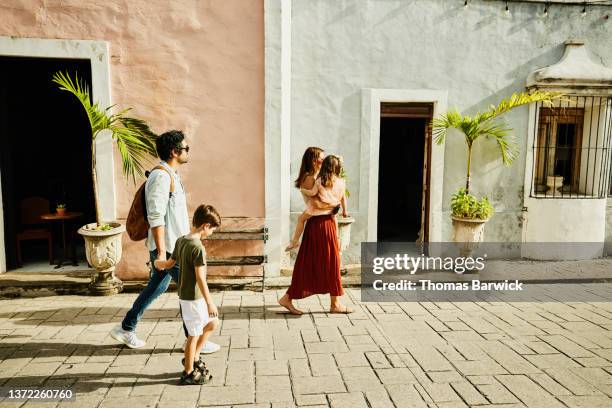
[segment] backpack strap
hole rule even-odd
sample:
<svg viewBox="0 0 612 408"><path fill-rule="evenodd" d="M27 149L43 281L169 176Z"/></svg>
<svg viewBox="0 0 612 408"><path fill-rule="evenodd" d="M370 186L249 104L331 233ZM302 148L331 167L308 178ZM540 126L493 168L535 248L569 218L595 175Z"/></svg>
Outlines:
<svg viewBox="0 0 612 408"><path fill-rule="evenodd" d="M163 170L168 173L168 174L170 177L170 194L171 196L174 191L174 180L173 176L169 170L165 167L161 165L157 165L153 170L157 170L158 169Z"/></svg>

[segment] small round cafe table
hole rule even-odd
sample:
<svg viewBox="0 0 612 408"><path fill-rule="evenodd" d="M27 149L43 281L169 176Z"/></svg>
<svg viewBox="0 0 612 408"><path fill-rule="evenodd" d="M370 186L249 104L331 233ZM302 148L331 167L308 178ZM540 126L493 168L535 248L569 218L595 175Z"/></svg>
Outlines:
<svg viewBox="0 0 612 408"><path fill-rule="evenodd" d="M65 264L69 264L70 260L68 259L66 241L66 222L75 220L83 216L83 213L79 212L67 212L61 215L56 213L52 214L45 214L40 217L43 220L54 222L61 222L63 254L63 257L60 259L55 267L56 270L61 267ZM73 266L77 266L76 257L72 261ZM72 238L70 238L70 244L72 249L73 243Z"/></svg>

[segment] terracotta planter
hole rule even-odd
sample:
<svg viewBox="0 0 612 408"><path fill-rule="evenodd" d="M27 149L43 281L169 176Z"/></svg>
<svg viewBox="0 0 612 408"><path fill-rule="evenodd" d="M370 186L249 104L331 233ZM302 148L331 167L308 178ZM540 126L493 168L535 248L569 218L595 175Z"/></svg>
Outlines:
<svg viewBox="0 0 612 408"><path fill-rule="evenodd" d="M62 216L66 214L66 208L56 208L56 214Z"/></svg>
<svg viewBox="0 0 612 408"><path fill-rule="evenodd" d="M355 219L351 217L346 217L346 218L337 215L336 219L339 242L339 246L340 258L343 251L347 249L350 243L351 226L355 221ZM341 273L345 274L349 271L341 266Z"/></svg>
<svg viewBox="0 0 612 408"><path fill-rule="evenodd" d="M125 231L125 227L118 223L109 223L113 229L106 231L96 230L96 223L84 225L77 232L84 237L85 243L85 249L87 260L97 271L93 276L89 286L90 292L94 295L99 295L106 296L116 294L122 291L123 287L123 282L114 276L114 271L122 256L122 243L121 234Z"/></svg>
<svg viewBox="0 0 612 408"><path fill-rule="evenodd" d="M473 219L469 219L452 216L451 215L453 228L453 242L455 242L459 250L460 257L470 257L475 249L478 247L479 243L483 241L484 227L488 220Z"/></svg>

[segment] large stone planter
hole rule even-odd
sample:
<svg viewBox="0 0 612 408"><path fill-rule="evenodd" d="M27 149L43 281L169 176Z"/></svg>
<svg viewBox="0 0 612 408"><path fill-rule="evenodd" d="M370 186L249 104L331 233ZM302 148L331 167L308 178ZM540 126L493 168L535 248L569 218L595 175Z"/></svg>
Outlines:
<svg viewBox="0 0 612 408"><path fill-rule="evenodd" d="M336 218L339 241L339 247L340 257L342 256L342 252L347 249L350 243L351 226L355 221L355 219L351 217L345 217L337 216ZM349 271L341 266L341 274L345 274Z"/></svg>
<svg viewBox="0 0 612 408"><path fill-rule="evenodd" d="M459 253L461 257L470 257L475 249L478 247L479 243L483 241L484 227L488 220L472 219L468 219L451 216L453 228L453 241L459 249Z"/></svg>
<svg viewBox="0 0 612 408"><path fill-rule="evenodd" d="M120 260L122 255L122 234L125 230L124 226L118 223L109 223L113 229L106 231L95 230L96 223L84 225L77 232L84 237L85 243L85 251L88 262L98 271L92 275L92 279L89 287L90 291L93 295L106 296L116 294L122 291L123 287L123 282L114 276L114 271L116 266Z"/></svg>

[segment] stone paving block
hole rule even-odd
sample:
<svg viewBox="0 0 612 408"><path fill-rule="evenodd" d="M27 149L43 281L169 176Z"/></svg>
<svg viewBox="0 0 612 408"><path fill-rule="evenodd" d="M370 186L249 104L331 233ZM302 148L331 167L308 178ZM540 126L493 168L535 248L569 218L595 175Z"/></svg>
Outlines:
<svg viewBox="0 0 612 408"><path fill-rule="evenodd" d="M436 348L447 360L452 361L464 361L465 359L452 345L448 344L449 345L440 345L436 346Z"/></svg>
<svg viewBox="0 0 612 408"><path fill-rule="evenodd" d="M418 383L417 380L412 373L408 368L390 368L386 369L376 369L375 371L378 377L383 384L407 384Z"/></svg>
<svg viewBox="0 0 612 408"><path fill-rule="evenodd" d="M328 354L333 353L348 352L349 350L344 342L339 342L329 341L331 342L307 343L305 345L307 354L324 353Z"/></svg>
<svg viewBox="0 0 612 408"><path fill-rule="evenodd" d="M250 361L228 361L227 366L225 380L225 385L230 386L236 386L240 385L249 384L253 385L255 380L254 367L254 362ZM215 374L211 368L211 372L214 377Z"/></svg>
<svg viewBox="0 0 612 408"><path fill-rule="evenodd" d="M347 393L329 394L329 402L331 408L368 408L364 395L360 392L351 392Z"/></svg>
<svg viewBox="0 0 612 408"><path fill-rule="evenodd" d="M328 402L325 394L309 394L303 395L297 394L295 397L296 405L301 406L323 405L326 406Z"/></svg>
<svg viewBox="0 0 612 408"><path fill-rule="evenodd" d="M348 350L346 351L361 352L372 352L379 351L382 349L378 345L374 343L369 343L371 344L354 344L348 345Z"/></svg>
<svg viewBox="0 0 612 408"><path fill-rule="evenodd" d="M342 377L349 392L356 391L377 391L383 388L378 378L373 370L369 367L346 367L341 369Z"/></svg>
<svg viewBox="0 0 612 408"><path fill-rule="evenodd" d="M256 378L256 402L260 403L267 402L293 402L293 396L291 388L290 376L286 375L284 376L261 376Z"/></svg>
<svg viewBox="0 0 612 408"><path fill-rule="evenodd" d="M308 359L310 364L310 368L313 376L320 376L339 375L339 372L332 354L309 354Z"/></svg>
<svg viewBox="0 0 612 408"><path fill-rule="evenodd" d="M147 408L156 406L158 398L158 396L136 396L138 397L120 398L115 398L103 399L101 403L97 408L129 408L140 407Z"/></svg>
<svg viewBox="0 0 612 408"><path fill-rule="evenodd" d="M470 406L477 405L482 405L488 403L488 402L481 394L476 388L466 381L459 382L455 382L450 384L457 394L461 396L462 400Z"/></svg>
<svg viewBox="0 0 612 408"><path fill-rule="evenodd" d="M569 370L579 376L586 381L592 384L612 384L612 375L601 368L574 368Z"/></svg>
<svg viewBox="0 0 612 408"><path fill-rule="evenodd" d="M205 387L206 391L201 393L198 402L198 406L246 404L251 404L255 402L255 394L254 385L231 385L233 386Z"/></svg>
<svg viewBox="0 0 612 408"><path fill-rule="evenodd" d="M270 360L274 360L274 352L270 349L266 349L258 348L250 349L231 349L229 353L229 361L251 361Z"/></svg>
<svg viewBox="0 0 612 408"><path fill-rule="evenodd" d="M342 342L342 336L340 331L337 326L327 326L323 327L317 327L316 331L317 331L319 337L321 342Z"/></svg>
<svg viewBox="0 0 612 408"><path fill-rule="evenodd" d="M366 358L364 352L345 352L343 353L333 353L336 363L338 367L349 367L370 366L369 362Z"/></svg>
<svg viewBox="0 0 612 408"><path fill-rule="evenodd" d="M162 403L170 403L174 402L176 405L187 406L196 406L198 400L200 395L200 390L198 386L189 387L177 385L166 385L161 395L159 402Z"/></svg>
<svg viewBox="0 0 612 408"><path fill-rule="evenodd" d="M563 336L557 335L553 336L539 336L540 340L541 339L556 349L570 357L593 357L594 354L575 343L569 340Z"/></svg>
<svg viewBox="0 0 612 408"><path fill-rule="evenodd" d="M545 355L525 355L524 357L534 365L541 369L557 368L561 368L580 367L577 363L570 358L562 354L547 354Z"/></svg>
<svg viewBox="0 0 612 408"><path fill-rule="evenodd" d="M449 341L458 352L467 360L477 361L480 360L488 360L489 358L487 354L477 345L482 339L477 342L455 341Z"/></svg>
<svg viewBox="0 0 612 408"><path fill-rule="evenodd" d="M522 375L500 375L496 377L504 386L524 403L527 407L542 408L540 407L553 408L562 407L563 405L545 390L538 385L526 376Z"/></svg>
<svg viewBox="0 0 612 408"><path fill-rule="evenodd" d="M392 353L394 354L387 354L386 356L389 361L390 362L392 367L397 368L402 368L406 367L406 365L403 360L401 356L398 354Z"/></svg>
<svg viewBox="0 0 612 408"><path fill-rule="evenodd" d="M366 400L367 400L371 408L394 408L393 404L386 390L385 389L377 391L365 391Z"/></svg>
<svg viewBox="0 0 612 408"><path fill-rule="evenodd" d="M390 397L393 402L397 408L427 408L428 406L424 399L414 387L413 385L406 386L402 385L390 385L386 387Z"/></svg>
<svg viewBox="0 0 612 408"><path fill-rule="evenodd" d="M572 408L608 408L612 406L612 399L608 397L602 396L562 396L558 398L569 407Z"/></svg>
<svg viewBox="0 0 612 408"><path fill-rule="evenodd" d="M437 383L445 383L458 382L463 380L463 377L456 371L447 371L445 372L430 372L427 374L430 378L432 382Z"/></svg>
<svg viewBox="0 0 612 408"><path fill-rule="evenodd" d="M424 371L447 371L452 369L452 367L448 361L433 347L419 346L421 347L412 347L409 351L412 356L418 363L422 367Z"/></svg>
<svg viewBox="0 0 612 408"><path fill-rule="evenodd" d="M458 371L467 376L472 375L490 375L506 374L507 372L504 368L492 360L485 360L481 361L461 361L453 362ZM449 371L447 370L440 370L443 371Z"/></svg>
<svg viewBox="0 0 612 408"><path fill-rule="evenodd" d="M530 348L536 353L539 355L550 354L558 354L559 352L558 350L551 346L547 343L542 341L532 341L530 342L526 342L525 345Z"/></svg>
<svg viewBox="0 0 612 408"><path fill-rule="evenodd" d="M612 363L600 357L589 357L581 358L580 357L572 359L581 365L585 367L608 367L612 365Z"/></svg>
<svg viewBox="0 0 612 408"><path fill-rule="evenodd" d="M272 360L270 361L256 361L256 376L271 375L289 375L288 360Z"/></svg>
<svg viewBox="0 0 612 408"><path fill-rule="evenodd" d="M425 390L432 400L437 403L446 402L461 401L460 397L453 389L449 384L426 383L421 385Z"/></svg>
<svg viewBox="0 0 612 408"><path fill-rule="evenodd" d="M374 369L381 368L390 368L392 367L390 363L387 359L385 354L382 352L375 351L377 352L366 352L365 355L370 364Z"/></svg>
<svg viewBox="0 0 612 408"><path fill-rule="evenodd" d="M293 378L293 389L296 394L316 394L331 393L346 392L346 388L340 376L322 376L320 377L301 377Z"/></svg>
<svg viewBox="0 0 612 408"><path fill-rule="evenodd" d="M300 330L302 338L302 339L305 343L310 342L318 342L322 341L319 337L318 333L316 330L308 329L304 329Z"/></svg>
<svg viewBox="0 0 612 408"><path fill-rule="evenodd" d="M549 369L545 369L546 373L563 386L569 390L575 395L600 395L601 393L597 388L569 370L570 369L558 368L553 368Z"/></svg>
<svg viewBox="0 0 612 408"><path fill-rule="evenodd" d="M307 359L289 359L289 366L290 374L292 378L301 377L310 377L311 373L308 361Z"/></svg>
<svg viewBox="0 0 612 408"><path fill-rule="evenodd" d="M544 389L550 393L555 396L572 395L572 393L554 380L547 374L543 373L539 374L530 374L529 377Z"/></svg>
<svg viewBox="0 0 612 408"><path fill-rule="evenodd" d="M517 398L502 385L497 382L493 384L489 384L477 385L476 387L482 395L484 395L491 403L496 404L513 404L519 402Z"/></svg>
<svg viewBox="0 0 612 408"><path fill-rule="evenodd" d="M510 348L499 342L481 342L480 347L494 360L512 374L523 374L540 373L541 370L530 363Z"/></svg>
<svg viewBox="0 0 612 408"><path fill-rule="evenodd" d="M368 334L366 327L362 326L356 326L353 325L349 326L343 326L338 328L343 336L364 335Z"/></svg>

